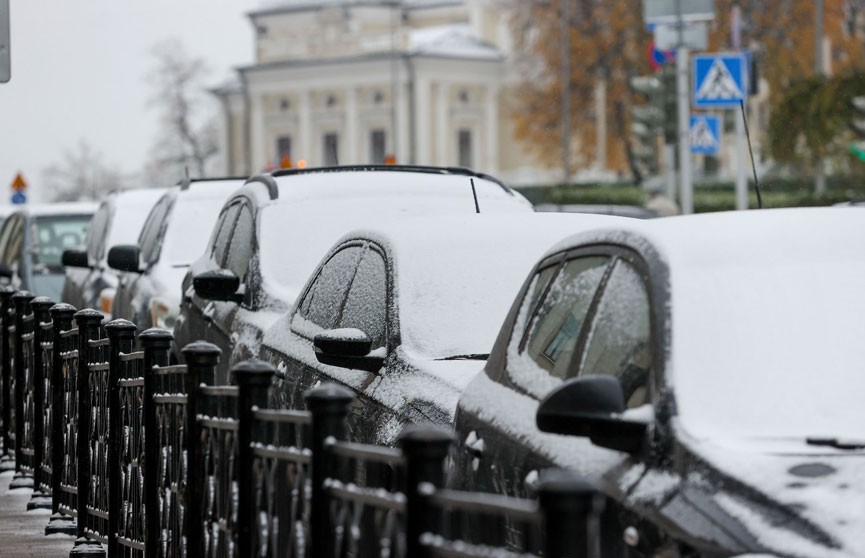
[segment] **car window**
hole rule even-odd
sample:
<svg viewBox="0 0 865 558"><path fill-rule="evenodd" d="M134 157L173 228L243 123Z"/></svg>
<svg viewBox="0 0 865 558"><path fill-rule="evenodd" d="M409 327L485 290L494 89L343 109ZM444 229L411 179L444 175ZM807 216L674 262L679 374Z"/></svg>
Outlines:
<svg viewBox="0 0 865 558"><path fill-rule="evenodd" d="M523 346L523 351L540 367L556 377L566 378L570 361L575 349L584 320L607 267L610 258L600 256L571 259L564 264L537 310L535 319L528 329L529 333Z"/></svg>
<svg viewBox="0 0 865 558"><path fill-rule="evenodd" d="M18 269L18 265L22 255L23 237L23 223L24 219L18 216L11 224L8 240L3 253L4 263L14 269Z"/></svg>
<svg viewBox="0 0 865 558"><path fill-rule="evenodd" d="M156 262L159 253L158 244L162 229L164 228L165 219L170 209L171 203L170 197L164 196L154 207L150 213L139 238L139 243L142 261L148 264Z"/></svg>
<svg viewBox="0 0 865 558"><path fill-rule="evenodd" d="M112 209L108 203L103 203L93 216L85 240L85 245L89 260L92 264L102 259L105 251L105 241L107 237Z"/></svg>
<svg viewBox="0 0 865 558"><path fill-rule="evenodd" d="M361 246L351 246L341 250L333 255L321 269L302 302L299 311L300 315L316 325L324 329L330 329L335 327L338 321L346 294L357 269L358 262L364 250Z"/></svg>
<svg viewBox="0 0 865 558"><path fill-rule="evenodd" d="M387 291L387 273L384 259L378 251L373 249L367 249L358 267L347 296L339 323L339 327L360 329L366 333L372 342L372 347L376 348L384 345L386 325Z"/></svg>
<svg viewBox="0 0 865 558"><path fill-rule="evenodd" d="M232 271L238 277L243 281L253 254L254 224L253 215L249 205L243 204L240 208L234 227L223 267Z"/></svg>
<svg viewBox="0 0 865 558"><path fill-rule="evenodd" d="M586 346L579 369L581 375L605 374L617 377L621 381L626 403L629 408L644 404L647 400L647 390L652 354L649 301L645 283L636 270L626 261L618 259L603 292L587 336Z"/></svg>
<svg viewBox="0 0 865 558"><path fill-rule="evenodd" d="M235 220L240 208L240 204L233 204L223 211L220 217L218 227L216 231L211 254L215 262L221 266L223 263L227 246L234 226Z"/></svg>
<svg viewBox="0 0 865 558"><path fill-rule="evenodd" d="M34 220L33 231L35 241L31 254L33 263L51 266L60 266L63 250L82 245L92 215L57 215L51 216L38 217Z"/></svg>

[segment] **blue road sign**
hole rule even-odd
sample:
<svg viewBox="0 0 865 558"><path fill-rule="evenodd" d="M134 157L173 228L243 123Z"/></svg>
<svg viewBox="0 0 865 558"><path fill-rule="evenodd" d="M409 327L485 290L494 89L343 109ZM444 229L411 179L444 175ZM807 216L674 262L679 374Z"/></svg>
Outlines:
<svg viewBox="0 0 865 558"><path fill-rule="evenodd" d="M737 108L747 95L748 71L746 56L741 53L716 53L695 56L693 60L693 105L698 108Z"/></svg>
<svg viewBox="0 0 865 558"><path fill-rule="evenodd" d="M691 115L689 134L689 139L692 153L710 155L717 155L720 147L720 117L713 115L701 115Z"/></svg>
<svg viewBox="0 0 865 558"><path fill-rule="evenodd" d="M11 197L11 203L17 205L25 204L27 200L26 196L23 192L19 191L15 191Z"/></svg>

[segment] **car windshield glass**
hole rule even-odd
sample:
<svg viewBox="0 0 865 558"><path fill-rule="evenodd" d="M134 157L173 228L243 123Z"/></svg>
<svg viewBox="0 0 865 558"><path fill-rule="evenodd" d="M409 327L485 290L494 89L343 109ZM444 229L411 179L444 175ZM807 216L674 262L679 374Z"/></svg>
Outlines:
<svg viewBox="0 0 865 558"><path fill-rule="evenodd" d="M42 264L50 266L60 266L63 250L81 245L85 237L91 217L90 215L55 215L53 216L37 217L35 221L34 240L33 247L31 252L34 264Z"/></svg>
<svg viewBox="0 0 865 558"><path fill-rule="evenodd" d="M672 288L672 376L677 407L682 424L697 438L796 438L805 443L805 437L861 439L865 413L861 395L865 392L862 339L865 334L865 298L861 294L861 279L865 274L865 264L820 238L814 240L816 255L800 242L796 252L809 256L797 262L764 262L773 255L763 254L764 263L751 262L747 265L708 265L679 274Z"/></svg>

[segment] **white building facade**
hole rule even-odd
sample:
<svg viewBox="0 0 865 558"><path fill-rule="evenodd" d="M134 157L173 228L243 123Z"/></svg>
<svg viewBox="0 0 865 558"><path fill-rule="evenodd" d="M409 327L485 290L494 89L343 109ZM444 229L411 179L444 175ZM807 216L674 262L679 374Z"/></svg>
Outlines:
<svg viewBox="0 0 865 558"><path fill-rule="evenodd" d="M222 102L224 170L229 175L246 175L282 166L385 163L472 167L512 183L539 183L556 177L557 170L539 168L514 137L507 100L519 78L509 63L511 52L507 11L492 0L282 0L248 14L256 32L256 64L238 69L237 81L212 90Z"/></svg>

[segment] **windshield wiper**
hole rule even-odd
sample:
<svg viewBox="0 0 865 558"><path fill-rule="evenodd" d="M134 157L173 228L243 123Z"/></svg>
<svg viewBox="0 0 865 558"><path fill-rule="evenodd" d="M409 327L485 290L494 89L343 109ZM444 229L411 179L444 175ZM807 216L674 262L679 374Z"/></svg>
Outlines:
<svg viewBox="0 0 865 558"><path fill-rule="evenodd" d="M464 355L457 355L436 359L437 360L487 360L490 355L488 354L466 354Z"/></svg>
<svg viewBox="0 0 865 558"><path fill-rule="evenodd" d="M810 437L805 439L808 445L819 446L825 446L845 450L852 450L865 449L865 441L849 440L845 440L833 438Z"/></svg>

